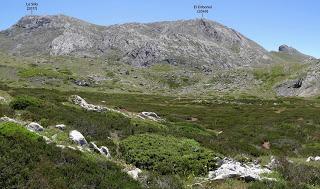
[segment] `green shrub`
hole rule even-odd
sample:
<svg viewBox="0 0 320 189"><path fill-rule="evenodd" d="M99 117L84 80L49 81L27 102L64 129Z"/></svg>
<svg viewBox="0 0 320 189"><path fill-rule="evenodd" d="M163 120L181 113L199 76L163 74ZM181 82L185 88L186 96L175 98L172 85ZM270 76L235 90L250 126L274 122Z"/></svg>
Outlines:
<svg viewBox="0 0 320 189"><path fill-rule="evenodd" d="M40 107L41 103L42 102L38 99L33 97L27 96L17 96L14 100L10 102L10 105L13 109L18 110L23 110L30 106L33 106Z"/></svg>
<svg viewBox="0 0 320 189"><path fill-rule="evenodd" d="M127 162L132 163L141 168L157 171L162 174L178 174L187 175L192 173L196 175L207 174L209 170L213 169L216 164L215 160L216 156L213 152L200 146L200 144L194 140L183 138L177 138L170 136L164 136L152 134L143 134L131 136L124 140L120 144L120 150Z"/></svg>

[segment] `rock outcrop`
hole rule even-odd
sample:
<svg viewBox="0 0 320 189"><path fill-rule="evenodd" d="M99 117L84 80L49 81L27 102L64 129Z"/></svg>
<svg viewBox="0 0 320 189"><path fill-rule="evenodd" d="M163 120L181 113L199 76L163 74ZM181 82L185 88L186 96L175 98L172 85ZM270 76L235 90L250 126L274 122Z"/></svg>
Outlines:
<svg viewBox="0 0 320 189"><path fill-rule="evenodd" d="M77 95L72 95L70 98L71 101L75 104L80 106L86 110L90 111L103 112L109 110L105 107L100 106L87 103L84 99Z"/></svg>
<svg viewBox="0 0 320 189"><path fill-rule="evenodd" d="M311 156L307 158L306 162L319 161L320 161L320 156L314 156L316 157Z"/></svg>
<svg viewBox="0 0 320 189"><path fill-rule="evenodd" d="M310 59L308 60L315 60L315 58L313 57L302 53L296 49L287 45L281 45L279 48L279 52L282 53L283 53L297 57L299 57L301 59L301 63L305 62L304 61L304 59L306 60Z"/></svg>
<svg viewBox="0 0 320 189"><path fill-rule="evenodd" d="M291 54L296 54L301 53L299 51L292 47L290 47L287 45L281 45L279 48L279 52L281 52Z"/></svg>
<svg viewBox="0 0 320 189"><path fill-rule="evenodd" d="M139 117L143 119L150 119L154 121L157 121L162 120L156 113L152 112L142 112L138 114Z"/></svg>
<svg viewBox="0 0 320 189"><path fill-rule="evenodd" d="M71 132L70 130L69 137L69 138L79 145L82 146L86 145L88 144L85 138L80 132L76 130L72 130Z"/></svg>
<svg viewBox="0 0 320 189"><path fill-rule="evenodd" d="M217 169L209 172L209 179L214 180L222 180L230 178L241 178L247 181L262 180L261 174L266 173L271 173L270 169L262 168L260 165L256 164L243 164L239 162L235 161L231 159L226 158L222 160L222 162L221 166Z"/></svg>
<svg viewBox="0 0 320 189"><path fill-rule="evenodd" d="M18 124L23 125L27 124L25 122L21 121L11 118L10 118L6 116L0 118L0 122L12 122Z"/></svg>

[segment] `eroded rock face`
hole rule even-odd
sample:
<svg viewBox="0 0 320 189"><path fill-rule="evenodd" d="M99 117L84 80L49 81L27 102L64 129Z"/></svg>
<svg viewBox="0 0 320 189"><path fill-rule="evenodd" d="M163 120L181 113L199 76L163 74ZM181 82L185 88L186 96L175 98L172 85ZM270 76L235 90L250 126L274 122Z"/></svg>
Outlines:
<svg viewBox="0 0 320 189"><path fill-rule="evenodd" d="M88 144L85 138L80 132L76 130L72 130L71 132L70 130L69 137L69 138L75 142L76 143L82 146L86 145Z"/></svg>
<svg viewBox="0 0 320 189"><path fill-rule="evenodd" d="M27 125L27 129L31 131L43 131L44 129L41 125L35 122L31 122L31 123Z"/></svg>
<svg viewBox="0 0 320 189"><path fill-rule="evenodd" d="M109 110L105 107L100 106L87 103L84 99L77 95L72 95L70 98L70 99L74 104L78 105L87 110L90 111L103 112Z"/></svg>
<svg viewBox="0 0 320 189"><path fill-rule="evenodd" d="M222 164L218 169L209 172L209 179L216 180L222 180L230 178L241 178L247 181L261 180L262 178L260 175L264 173L271 173L271 171L270 170L265 168L261 168L261 166L256 164L243 164L239 162L229 159L226 158L222 160Z"/></svg>

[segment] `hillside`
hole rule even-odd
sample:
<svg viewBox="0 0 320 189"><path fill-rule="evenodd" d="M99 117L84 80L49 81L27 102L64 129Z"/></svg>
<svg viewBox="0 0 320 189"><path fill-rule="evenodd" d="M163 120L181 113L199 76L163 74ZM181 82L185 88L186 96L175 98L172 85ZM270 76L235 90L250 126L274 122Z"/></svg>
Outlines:
<svg viewBox="0 0 320 189"><path fill-rule="evenodd" d="M234 30L213 21L203 19L160 22L144 24L135 23L107 26L99 26L74 18L62 15L53 16L25 16L10 28L0 32L0 37L2 56L7 61L2 61L3 80L12 84L21 86L21 84L36 87L53 87L65 88L70 86L84 90L90 89L150 93L188 94L203 95L218 93L231 93L235 95L246 93L264 97L281 96L313 96L319 94L316 77L311 74L316 66L317 59L301 53L297 50L286 45L279 46L279 52L268 52L257 44ZM298 90L291 87L301 79L306 80ZM278 69L277 76L272 70ZM20 82L15 82L18 78Z"/></svg>

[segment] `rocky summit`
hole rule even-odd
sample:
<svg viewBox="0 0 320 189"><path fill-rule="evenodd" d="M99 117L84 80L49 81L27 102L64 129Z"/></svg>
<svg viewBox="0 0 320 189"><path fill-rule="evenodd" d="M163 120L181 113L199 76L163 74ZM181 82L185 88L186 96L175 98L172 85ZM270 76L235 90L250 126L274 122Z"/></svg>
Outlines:
<svg viewBox="0 0 320 189"><path fill-rule="evenodd" d="M44 54L57 55L71 55L85 57L89 57L110 56L116 54L122 60L130 64L138 66L146 66L161 62L165 62L171 64L178 64L209 67L210 69L219 68L228 68L245 66L270 62L269 53L263 48L236 31L216 22L204 19L186 20L159 22L143 24L139 23L132 23L119 25L105 26L100 26L88 23L84 21L63 15L55 15L53 16L26 16L22 18L14 25L0 34L1 48L2 49L12 54L25 55Z"/></svg>

